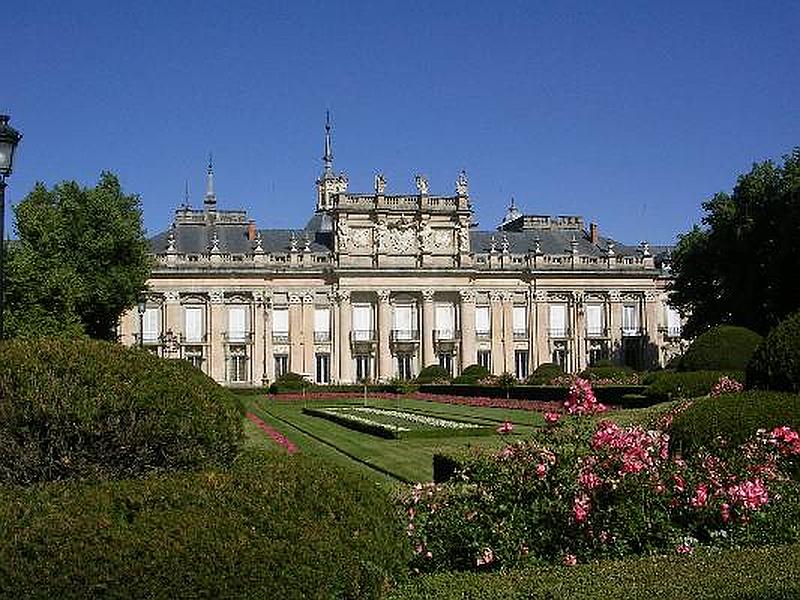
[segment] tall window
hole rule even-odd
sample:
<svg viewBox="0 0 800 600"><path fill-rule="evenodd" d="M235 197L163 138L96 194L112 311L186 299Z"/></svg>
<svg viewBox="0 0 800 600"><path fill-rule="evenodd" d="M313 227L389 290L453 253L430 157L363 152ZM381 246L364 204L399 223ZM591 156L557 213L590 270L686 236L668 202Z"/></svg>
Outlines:
<svg viewBox="0 0 800 600"><path fill-rule="evenodd" d="M288 354L275 354L274 357L274 366L275 378L280 377L288 372Z"/></svg>
<svg viewBox="0 0 800 600"><path fill-rule="evenodd" d="M446 372L452 376L453 370L453 358L452 354L448 353L439 353L438 358L439 366L443 368Z"/></svg>
<svg viewBox="0 0 800 600"><path fill-rule="evenodd" d="M407 380L413 379L414 375L412 369L412 355L407 353L401 353L396 356L397 364L397 369L398 379Z"/></svg>
<svg viewBox="0 0 800 600"><path fill-rule="evenodd" d="M184 341L188 343L200 343L204 341L204 315L205 309L201 306L186 306L184 309L185 322L184 333Z"/></svg>
<svg viewBox="0 0 800 600"><path fill-rule="evenodd" d="M228 361L228 381L234 383L243 383L248 381L248 358L246 350L246 346L230 346Z"/></svg>
<svg viewBox="0 0 800 600"><path fill-rule="evenodd" d="M316 353L316 378L315 380L317 384L326 384L330 383L330 354L326 353Z"/></svg>
<svg viewBox="0 0 800 600"><path fill-rule="evenodd" d="M560 365L563 370L567 371L567 349L565 341L557 341L553 343L552 358L551 362Z"/></svg>
<svg viewBox="0 0 800 600"><path fill-rule="evenodd" d="M526 380L529 374L528 369L528 350L515 350L515 375L518 380Z"/></svg>
<svg viewBox="0 0 800 600"><path fill-rule="evenodd" d="M640 334L639 329L639 315L638 306L635 304L626 304L622 306L622 336L636 336Z"/></svg>
<svg viewBox="0 0 800 600"><path fill-rule="evenodd" d="M551 338L566 338L568 334L567 330L566 313L566 304L551 304L549 307L549 334Z"/></svg>
<svg viewBox="0 0 800 600"><path fill-rule="evenodd" d="M273 341L280 343L285 343L289 341L289 313L288 308L274 308L272 312L272 329Z"/></svg>
<svg viewBox="0 0 800 600"><path fill-rule="evenodd" d="M414 305L401 305L399 304L394 306L394 321L395 339L400 340L411 340L415 339L415 333Z"/></svg>
<svg viewBox="0 0 800 600"><path fill-rule="evenodd" d="M586 328L586 333L587 337L603 337L605 329L603 305L601 304L588 304L585 306Z"/></svg>
<svg viewBox="0 0 800 600"><path fill-rule="evenodd" d="M315 308L314 317L314 338L316 342L329 342L331 338L330 335L330 309L326 307L324 308Z"/></svg>
<svg viewBox="0 0 800 600"><path fill-rule="evenodd" d="M475 327L476 335L481 336L489 336L491 328L490 323L490 310L488 306L477 306L475 310Z"/></svg>
<svg viewBox="0 0 800 600"><path fill-rule="evenodd" d="M675 309L671 307L666 307L667 327L667 333L668 337L676 338L681 336L682 325L680 313Z"/></svg>
<svg viewBox="0 0 800 600"><path fill-rule="evenodd" d="M183 358L196 368L202 371L203 369L203 346L183 346Z"/></svg>
<svg viewBox="0 0 800 600"><path fill-rule="evenodd" d="M161 330L161 309L157 307L148 307L143 315L142 328L142 334L144 343L154 343L159 341Z"/></svg>
<svg viewBox="0 0 800 600"><path fill-rule="evenodd" d="M437 339L451 340L455 338L455 308L453 304L449 303L437 303L435 307L435 328L437 332Z"/></svg>
<svg viewBox="0 0 800 600"><path fill-rule="evenodd" d="M492 368L491 363L491 352L488 350L478 350L477 353L477 360L478 364L486 369L491 372Z"/></svg>
<svg viewBox="0 0 800 600"><path fill-rule="evenodd" d="M374 339L374 331L373 308L371 304L352 304L352 323L353 337L354 341L370 341Z"/></svg>
<svg viewBox="0 0 800 600"><path fill-rule="evenodd" d="M246 307L241 305L232 305L228 307L228 340L231 342L242 342L246 341L247 334L246 323Z"/></svg>
<svg viewBox="0 0 800 600"><path fill-rule="evenodd" d="M359 354L354 356L356 379L358 382L371 380L371 356L367 354Z"/></svg>
<svg viewBox="0 0 800 600"><path fill-rule="evenodd" d="M608 344L607 340L590 340L588 350L589 358L589 365L595 365L600 361L609 359Z"/></svg>
<svg viewBox="0 0 800 600"><path fill-rule="evenodd" d="M518 305L513 307L513 337L517 339L525 339L527 336L528 323L527 325L527 306Z"/></svg>

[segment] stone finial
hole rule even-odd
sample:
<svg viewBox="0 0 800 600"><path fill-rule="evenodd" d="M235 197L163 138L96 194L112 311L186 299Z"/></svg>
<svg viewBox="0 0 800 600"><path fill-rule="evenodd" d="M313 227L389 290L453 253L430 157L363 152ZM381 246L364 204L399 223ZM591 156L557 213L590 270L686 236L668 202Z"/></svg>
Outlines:
<svg viewBox="0 0 800 600"><path fill-rule="evenodd" d="M298 250L298 243L297 238L294 231L290 232L289 246L290 252L297 252Z"/></svg>
<svg viewBox="0 0 800 600"><path fill-rule="evenodd" d="M214 231L212 235L210 253L213 254L219 254L220 252L219 243L219 239L217 231Z"/></svg>
<svg viewBox="0 0 800 600"><path fill-rule="evenodd" d="M490 252L491 254L495 254L497 253L496 240L494 235L492 235L490 239Z"/></svg>
<svg viewBox="0 0 800 600"><path fill-rule="evenodd" d="M468 179L465 170L461 170L457 177L455 185L456 194L459 196L466 196L469 194L468 185Z"/></svg>
<svg viewBox="0 0 800 600"><path fill-rule="evenodd" d="M176 253L176 247L175 228L174 223L170 230L167 238L167 242L166 253Z"/></svg>
<svg viewBox="0 0 800 600"><path fill-rule="evenodd" d="M254 251L256 254L260 254L264 253L264 252L262 244L262 236L260 231L256 231L255 242L255 246Z"/></svg>
<svg viewBox="0 0 800 600"><path fill-rule="evenodd" d="M642 241L639 246L639 250L643 258L646 257L650 257L651 255L649 244L647 241Z"/></svg>
<svg viewBox="0 0 800 600"><path fill-rule="evenodd" d="M378 195L382 195L385 193L386 183L386 179L382 173L378 173L375 177L375 193Z"/></svg>
<svg viewBox="0 0 800 600"><path fill-rule="evenodd" d="M311 248L310 247L311 241L308 232L306 231L304 235L304 250L302 250L306 253L310 253L311 252Z"/></svg>
<svg viewBox="0 0 800 600"><path fill-rule="evenodd" d="M612 240L608 240L607 243L606 252L606 256L610 258L614 256L615 254L614 247L614 243Z"/></svg>
<svg viewBox="0 0 800 600"><path fill-rule="evenodd" d="M536 256L541 256L543 253L541 247L541 241L538 235L534 238L533 253Z"/></svg>
<svg viewBox="0 0 800 600"><path fill-rule="evenodd" d="M503 233L501 240L501 244L502 252L505 255L509 254L509 251L510 245L508 237L506 233Z"/></svg>
<svg viewBox="0 0 800 600"><path fill-rule="evenodd" d="M415 181L416 187L420 195L429 195L429 186L428 181L426 176L419 174L415 176Z"/></svg>
<svg viewBox="0 0 800 600"><path fill-rule="evenodd" d="M578 253L578 241L575 234L573 234L570 243L570 250L572 255L577 255Z"/></svg>

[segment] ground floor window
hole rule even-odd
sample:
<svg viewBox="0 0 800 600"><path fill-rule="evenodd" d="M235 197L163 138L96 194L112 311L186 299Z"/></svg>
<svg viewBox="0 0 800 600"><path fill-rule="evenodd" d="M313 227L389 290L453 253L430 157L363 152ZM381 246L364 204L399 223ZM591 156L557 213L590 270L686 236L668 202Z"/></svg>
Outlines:
<svg viewBox="0 0 800 600"><path fill-rule="evenodd" d="M354 355L355 367L356 381L369 381L371 378L371 363L372 359L371 355L365 354Z"/></svg>
<svg viewBox="0 0 800 600"><path fill-rule="evenodd" d="M590 341L589 344L588 353L589 365L594 365L603 360L608 360L609 356L608 349L608 343L605 341Z"/></svg>
<svg viewBox="0 0 800 600"><path fill-rule="evenodd" d="M563 370L567 371L567 350L566 341L554 341L553 345L551 361L552 363L560 365Z"/></svg>
<svg viewBox="0 0 800 600"><path fill-rule="evenodd" d="M518 380L525 380L528 376L529 355L527 350L515 350L515 375Z"/></svg>
<svg viewBox="0 0 800 600"><path fill-rule="evenodd" d="M453 370L453 355L449 353L438 353L438 360L439 366L445 370L448 374L452 376Z"/></svg>
<svg viewBox="0 0 800 600"><path fill-rule="evenodd" d="M203 346L189 346L183 348L183 358L191 364L191 365L199 370L203 369Z"/></svg>
<svg viewBox="0 0 800 600"><path fill-rule="evenodd" d="M316 356L316 378L315 380L317 384L326 384L330 383L330 354L326 353L318 353Z"/></svg>
<svg viewBox="0 0 800 600"><path fill-rule="evenodd" d="M491 352L488 350L479 350L477 353L477 361L478 365L482 366L490 372L492 371L491 362Z"/></svg>
<svg viewBox="0 0 800 600"><path fill-rule="evenodd" d="M413 379L414 375L412 370L413 366L412 354L402 353L397 355L396 354L397 366L397 374L399 379L404 380L408 380Z"/></svg>
<svg viewBox="0 0 800 600"><path fill-rule="evenodd" d="M243 383L249 381L248 374L248 359L246 346L231 346L229 350L228 363L228 381L234 383Z"/></svg>
<svg viewBox="0 0 800 600"><path fill-rule="evenodd" d="M280 377L288 372L288 354L275 354L274 357L274 370L276 379Z"/></svg>

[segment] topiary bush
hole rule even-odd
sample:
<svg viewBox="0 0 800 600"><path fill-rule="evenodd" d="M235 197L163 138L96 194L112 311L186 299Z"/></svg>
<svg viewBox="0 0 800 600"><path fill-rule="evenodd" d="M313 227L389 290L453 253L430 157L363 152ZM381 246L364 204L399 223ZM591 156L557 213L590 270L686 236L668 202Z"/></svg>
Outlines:
<svg viewBox="0 0 800 600"><path fill-rule="evenodd" d="M720 325L709 330L695 339L684 354L679 363L679 371L726 370L744 371L752 355L762 340L760 335L744 327L725 325Z"/></svg>
<svg viewBox="0 0 800 600"><path fill-rule="evenodd" d="M800 311L785 319L770 332L757 349L747 367L746 380L748 387L800 392Z"/></svg>
<svg viewBox="0 0 800 600"><path fill-rule="evenodd" d="M744 372L716 371L704 371L682 372L662 371L648 374L644 381L648 384L644 391L644 395L653 403L664 402L672 400L698 397L708 395L723 375L740 382L744 381Z"/></svg>
<svg viewBox="0 0 800 600"><path fill-rule="evenodd" d="M480 381L488 377L490 373L488 369L478 364L474 364L465 368L460 375L453 380L453 384L462 384L475 385Z"/></svg>
<svg viewBox="0 0 800 600"><path fill-rule="evenodd" d="M553 380L566 375L563 369L560 365L553 363L541 363L528 378L525 382L529 385L549 385Z"/></svg>
<svg viewBox="0 0 800 600"><path fill-rule="evenodd" d="M701 447L710 447L719 435L733 446L737 446L753 435L757 429L763 428L769 430L775 427L786 425L800 431L800 395L780 392L760 391L747 391L742 393L700 398L675 416L671 429L672 444L688 453Z"/></svg>
<svg viewBox="0 0 800 600"><path fill-rule="evenodd" d="M304 389L308 389L315 386L302 375L292 372L287 372L276 379L269 387L269 392L273 394L292 391L300 391Z"/></svg>
<svg viewBox="0 0 800 600"><path fill-rule="evenodd" d="M243 438L242 405L233 395L186 362L161 359L147 352L111 343L91 340L36 339L10 341L0 344L0 483L27 484L44 481L90 478L124 478L140 476L149 472L230 464L238 452Z"/></svg>
<svg viewBox="0 0 800 600"><path fill-rule="evenodd" d="M615 365L609 361L599 361L596 365L591 366L582 371L579 376L590 381L594 384L636 384L639 380L638 374L630 367L622 365Z"/></svg>
<svg viewBox="0 0 800 600"><path fill-rule="evenodd" d="M416 379L416 384L448 383L451 381L451 377L450 373L438 364L432 364L422 369Z"/></svg>
<svg viewBox="0 0 800 600"><path fill-rule="evenodd" d="M406 537L386 495L369 480L351 471L304 455L292 456L249 450L228 470L164 474L150 478L109 482L85 482L0 489L0 596L27 598L378 598L405 572L409 553Z"/></svg>

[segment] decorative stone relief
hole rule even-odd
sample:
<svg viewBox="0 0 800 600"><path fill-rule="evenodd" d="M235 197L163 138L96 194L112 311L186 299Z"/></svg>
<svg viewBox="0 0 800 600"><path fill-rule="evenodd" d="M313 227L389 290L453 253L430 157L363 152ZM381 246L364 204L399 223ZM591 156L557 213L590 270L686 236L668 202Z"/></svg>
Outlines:
<svg viewBox="0 0 800 600"><path fill-rule="evenodd" d="M375 177L375 193L378 195L382 195L385 193L386 183L386 179L382 173L378 173Z"/></svg>
<svg viewBox="0 0 800 600"><path fill-rule="evenodd" d="M514 298L514 293L510 291L503 291L501 294L502 300L503 302L508 303L512 302Z"/></svg>
<svg viewBox="0 0 800 600"><path fill-rule="evenodd" d="M490 302L493 303L500 303L502 300L502 293L499 291L490 291L489 294Z"/></svg>
<svg viewBox="0 0 800 600"><path fill-rule="evenodd" d="M468 187L468 180L466 172L462 169L457 177L455 186L456 194L460 196L466 196L469 194Z"/></svg>
<svg viewBox="0 0 800 600"><path fill-rule="evenodd" d="M375 229L376 247L377 251L385 252L390 250L389 243L389 232L386 223L382 222L379 222Z"/></svg>
<svg viewBox="0 0 800 600"><path fill-rule="evenodd" d="M462 303L474 303L476 300L476 294L474 290L460 290L459 292L460 298Z"/></svg>
<svg viewBox="0 0 800 600"><path fill-rule="evenodd" d="M452 250L452 230L448 229L437 229L432 231L431 238L431 245L434 250L443 251Z"/></svg>
<svg viewBox="0 0 800 600"><path fill-rule="evenodd" d="M535 301L537 302L544 303L548 301L549 295L547 291L543 290L536 290L533 295Z"/></svg>
<svg viewBox="0 0 800 600"><path fill-rule="evenodd" d="M302 303L303 298L301 294L294 292L292 292L288 295L289 299L289 303L292 304L297 305Z"/></svg>
<svg viewBox="0 0 800 600"><path fill-rule="evenodd" d="M426 176L419 174L415 176L415 184L418 191L420 195L428 195L429 191L429 185Z"/></svg>
<svg viewBox="0 0 800 600"><path fill-rule="evenodd" d="M220 290L212 290L208 292L210 304L223 304L225 300L224 292Z"/></svg>
<svg viewBox="0 0 800 600"><path fill-rule="evenodd" d="M388 251L400 255L413 253L415 249L416 233L413 228L409 228L405 229L395 229L390 232L388 244Z"/></svg>
<svg viewBox="0 0 800 600"><path fill-rule="evenodd" d="M468 224L463 224L458 231L459 249L461 253L470 253L470 234Z"/></svg>
<svg viewBox="0 0 800 600"><path fill-rule="evenodd" d="M609 290L608 294L609 300L613 302L617 302L621 301L621 292L618 290Z"/></svg>
<svg viewBox="0 0 800 600"><path fill-rule="evenodd" d="M377 293L378 299L381 303L385 303L389 301L391 295L391 291L389 290L378 290Z"/></svg>
<svg viewBox="0 0 800 600"><path fill-rule="evenodd" d="M352 246L357 249L365 249L371 247L371 228L357 228L352 230Z"/></svg>
<svg viewBox="0 0 800 600"><path fill-rule="evenodd" d="M432 302L435 294L435 291L432 289L424 289L426 290L422 290L422 297L424 302Z"/></svg>
<svg viewBox="0 0 800 600"><path fill-rule="evenodd" d="M313 304L315 301L315 296L313 292L311 291L307 291L303 293L303 302L307 304Z"/></svg>
<svg viewBox="0 0 800 600"><path fill-rule="evenodd" d="M648 302L653 302L658 300L659 298L659 292L652 290L647 290L644 294L645 300Z"/></svg>
<svg viewBox="0 0 800 600"><path fill-rule="evenodd" d="M166 303L171 304L175 303L179 303L180 299L180 293L177 291L172 290L164 292L164 298Z"/></svg>
<svg viewBox="0 0 800 600"><path fill-rule="evenodd" d="M350 241L350 229L348 225L345 220L339 219L337 221L337 227L336 231L339 251L347 251Z"/></svg>
<svg viewBox="0 0 800 600"><path fill-rule="evenodd" d="M349 303L351 295L351 290L345 290L339 289L334 292L334 297L337 302L342 303Z"/></svg>
<svg viewBox="0 0 800 600"><path fill-rule="evenodd" d="M430 251L432 248L432 237L433 233L430 224L426 222L420 227L419 232L419 247L421 251Z"/></svg>

